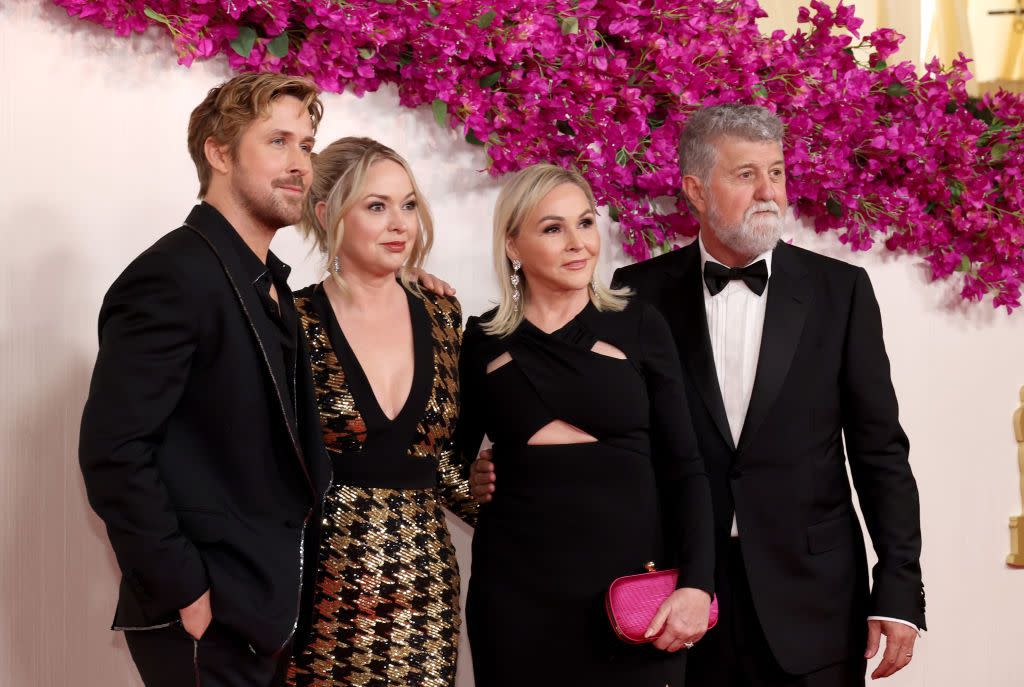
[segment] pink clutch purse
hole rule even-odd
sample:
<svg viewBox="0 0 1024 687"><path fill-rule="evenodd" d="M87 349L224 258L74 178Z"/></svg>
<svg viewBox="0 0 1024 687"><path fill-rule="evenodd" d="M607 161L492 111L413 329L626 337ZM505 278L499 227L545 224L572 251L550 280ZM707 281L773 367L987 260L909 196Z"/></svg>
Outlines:
<svg viewBox="0 0 1024 687"><path fill-rule="evenodd" d="M662 603L675 591L678 578L678 570L674 569L659 571L655 571L653 561L645 566L649 572L617 578L610 584L605 601L606 610L613 629L620 639L631 644L641 644L653 641L655 637L645 638L644 634L654 616ZM712 597L708 625L709 629L717 623L718 613L717 597Z"/></svg>

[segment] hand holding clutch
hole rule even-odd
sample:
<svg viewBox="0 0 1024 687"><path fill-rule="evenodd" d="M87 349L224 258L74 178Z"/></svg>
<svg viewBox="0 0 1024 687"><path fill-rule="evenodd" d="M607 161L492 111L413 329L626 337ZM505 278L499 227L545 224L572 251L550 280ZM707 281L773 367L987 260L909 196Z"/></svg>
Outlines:
<svg viewBox="0 0 1024 687"><path fill-rule="evenodd" d="M681 638L660 638L657 632L648 637L646 633L665 603L677 590L678 570L654 571L654 564L648 564L648 572L619 578L612 582L606 595L606 608L613 630L624 641L631 644L654 642L660 648L673 651L684 647L688 648L703 635L703 629ZM717 599L712 598L709 610L707 629L713 627L718 618ZM663 624L666 618L659 618L659 625ZM671 609L665 609L666 617Z"/></svg>

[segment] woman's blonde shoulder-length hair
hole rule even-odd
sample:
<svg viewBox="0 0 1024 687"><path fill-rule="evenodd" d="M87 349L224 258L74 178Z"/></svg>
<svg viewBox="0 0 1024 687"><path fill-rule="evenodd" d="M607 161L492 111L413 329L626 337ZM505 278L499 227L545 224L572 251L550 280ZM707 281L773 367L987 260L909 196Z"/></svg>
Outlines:
<svg viewBox="0 0 1024 687"><path fill-rule="evenodd" d="M502 337L510 335L523 321L523 307L513 300L512 271L511 262L506 253L507 239L518 235L523 222L547 195L557 187L566 183L574 184L583 191L592 210L596 213L596 202L590 185L577 171L541 162L515 173L503 187L496 202L493 221L493 259L500 290L500 300L494 317L482 325L485 332L491 335ZM589 289L591 301L599 311L620 311L624 309L631 292L628 288L612 289L597 279L596 275ZM520 274L522 304L529 296L529 286L524 275Z"/></svg>
<svg viewBox="0 0 1024 687"><path fill-rule="evenodd" d="M370 138L346 137L335 141L313 157L313 178L299 227L306 239L312 238L325 260L324 269L343 291L347 288L342 273L327 269L339 252L344 234L344 217L360 199L364 192L370 167L378 161L389 160L400 165L408 175L416 199L419 228L415 242L398 276L406 288L422 297L418 281L409 274L409 268L421 268L433 244L434 230L429 207L406 160L392 149ZM317 217L316 206L324 201L323 222Z"/></svg>

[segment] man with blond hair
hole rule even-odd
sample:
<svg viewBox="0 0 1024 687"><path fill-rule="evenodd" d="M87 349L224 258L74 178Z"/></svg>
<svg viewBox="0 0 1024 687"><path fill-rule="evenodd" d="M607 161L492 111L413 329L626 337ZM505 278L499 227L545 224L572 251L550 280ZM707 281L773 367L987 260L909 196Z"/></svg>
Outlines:
<svg viewBox="0 0 1024 687"><path fill-rule="evenodd" d="M198 172L201 201L181 226L160 239L131 263L107 292L99 316L100 346L81 429L80 461L90 503L104 522L123 577L112 629L123 630L132 656L146 686L263 687L280 683L299 613L306 525L329 482L307 358L287 280L289 269L268 248L278 228L298 223L311 176L311 153L322 108L316 86L302 79L266 73L241 75L213 89L190 116L187 145Z"/></svg>

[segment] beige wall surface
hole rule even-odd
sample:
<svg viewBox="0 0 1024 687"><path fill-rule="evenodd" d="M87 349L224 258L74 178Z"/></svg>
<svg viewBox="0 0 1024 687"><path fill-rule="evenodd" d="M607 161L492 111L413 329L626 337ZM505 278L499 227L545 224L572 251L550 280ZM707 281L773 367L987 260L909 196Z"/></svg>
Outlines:
<svg viewBox="0 0 1024 687"><path fill-rule="evenodd" d="M103 293L127 262L183 219L194 200L195 176L183 142L188 112L228 72L221 61L183 69L153 36L123 40L76 21L43 0L5 0L0 7L0 237L0 607L0 687L140 685L121 637L109 631L118 573L101 524L86 505L76 454L78 423L96 350L95 318ZM931 629L921 641L911 668L887 682L894 687L1016 687L1024 683L1024 571L1006 570L1007 516L1020 512L1015 446L1010 421L1024 377L1024 313L1009 317L988 307L962 307L949 285L930 285L919 259L880 252L852 256L834 241L793 224L794 241L867 267L879 295L904 425L912 441L912 460L921 490L924 537L923 561ZM467 315L484 311L497 291L491 281L488 233L497 183L481 173L483 154L435 125L429 111L401 108L391 88L362 98L328 95L320 144L351 133L377 137L406 155L434 209L438 237L428 268L456 285ZM291 229L283 230L272 247L293 267L292 286L300 287L318 278L316 261ZM470 531L456 524L454 538L467 573ZM623 262L614 240L607 242L602 273ZM465 643L458 687L472 686Z"/></svg>
<svg viewBox="0 0 1024 687"><path fill-rule="evenodd" d="M990 15L991 10L1013 10L1017 3L1013 0L825 0L827 5L835 8L841 1L856 7L857 15L865 21L859 32L863 37L880 27L896 28L905 38L898 53L889 62L908 60L920 66L936 55L943 64L949 65L961 51L972 60L969 68L975 78L968 85L968 92L975 95L995 90L999 87L1016 92L1024 92L1024 32L1014 29L1014 17L1007 15ZM780 28L791 34L798 29L808 31L808 24L800 25L796 22L799 6L809 6L809 0L760 0L760 5L769 15L759 21L759 27L766 32Z"/></svg>
<svg viewBox="0 0 1024 687"><path fill-rule="evenodd" d="M919 62L922 42L921 13L923 6L936 0L856 0L855 2L845 1L845 5L855 5L857 16L865 21L858 31L862 38L881 27L896 28L905 38L896 56L888 61L892 63L904 60ZM769 15L758 22L760 29L766 33L780 28L791 34L799 29L809 33L810 24L797 24L798 11L801 6L810 7L810 0L760 0L760 6ZM835 8L842 0L825 0L826 5Z"/></svg>

